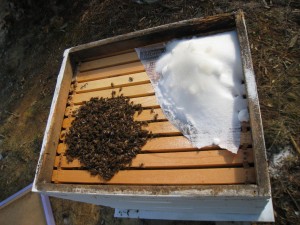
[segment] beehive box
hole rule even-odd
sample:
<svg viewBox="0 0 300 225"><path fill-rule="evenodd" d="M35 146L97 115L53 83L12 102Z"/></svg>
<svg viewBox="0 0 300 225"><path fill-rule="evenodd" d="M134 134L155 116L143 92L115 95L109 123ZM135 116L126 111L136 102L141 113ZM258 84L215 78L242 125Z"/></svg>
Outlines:
<svg viewBox="0 0 300 225"><path fill-rule="evenodd" d="M271 196L261 118L254 74L243 13L240 11L235 13L188 20L110 38L71 48L65 51L63 61L59 75L48 121L36 174L33 190L53 196L118 208L117 216L123 216L124 209L139 210L132 216L150 218L149 212L159 212L159 218L167 219L174 218L178 219L205 220L214 218L214 220L254 220L267 221L273 220L271 201ZM164 116L156 100L155 94L145 70L134 49L135 48L168 41L177 38L206 35L224 32L236 29L239 40L247 93L248 104L250 115L250 122L242 126L240 151L236 155L222 149L208 147L200 150L193 147L181 134ZM151 121L146 129L159 136L148 141L134 160L128 169L121 170L110 181L105 181L99 176L92 176L77 159L69 164L64 155L67 147L64 143L65 135L73 120L72 113L92 97L110 97L113 90L130 98L134 103L141 104L144 109L139 116L137 112L134 120L143 121ZM153 110L157 117L157 121L153 121ZM129 211L124 215L129 216Z"/></svg>

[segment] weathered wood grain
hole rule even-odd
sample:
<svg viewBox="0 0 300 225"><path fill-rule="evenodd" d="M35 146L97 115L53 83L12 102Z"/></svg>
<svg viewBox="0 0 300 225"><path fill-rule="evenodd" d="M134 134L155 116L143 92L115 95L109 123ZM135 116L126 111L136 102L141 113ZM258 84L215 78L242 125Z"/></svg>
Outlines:
<svg viewBox="0 0 300 225"><path fill-rule="evenodd" d="M126 170L118 172L111 180L107 181L103 180L100 176L92 176L88 171L82 170L53 170L52 181L56 183L65 183L100 184L116 184L139 185L157 185L161 184L168 185L180 185L213 184L242 184L246 182L251 183L255 183L255 175L254 168L247 169L248 178L246 180L244 168L216 168L212 169L194 169L150 170Z"/></svg>
<svg viewBox="0 0 300 225"><path fill-rule="evenodd" d="M145 71L144 67L141 62L136 62L132 63L128 63L123 65L118 65L116 66L103 68L85 72L81 72L77 74L76 79L77 82L84 82L89 81L106 78L112 77L129 74L141 72Z"/></svg>
<svg viewBox="0 0 300 225"><path fill-rule="evenodd" d="M139 73L134 73L127 75L123 75L121 76L102 79L80 83L79 82L76 88L75 87L75 92L78 93L88 92L107 89L110 89L113 83L113 86L118 88L120 87L131 86L141 84L150 83L148 76L145 72L141 72Z"/></svg>
<svg viewBox="0 0 300 225"><path fill-rule="evenodd" d="M107 57L102 58L84 62L80 64L79 69L81 72L95 69L113 66L122 64L134 62L139 61L139 59L135 51L127 53L126 53L113 56Z"/></svg>
<svg viewBox="0 0 300 225"><path fill-rule="evenodd" d="M189 152L177 152L161 153L139 154L135 157L130 165L128 165L128 168L155 169L182 168L190 168L213 167L218 167L222 166L224 167L241 166L243 163L245 154L247 154L248 163L253 163L253 158L252 149L248 149L244 150L239 150L237 154L234 154L228 151L224 150L193 151ZM72 162L68 162L67 158L64 156L57 156L55 161L54 166L62 169L67 168L79 168L83 166L78 159L74 159Z"/></svg>

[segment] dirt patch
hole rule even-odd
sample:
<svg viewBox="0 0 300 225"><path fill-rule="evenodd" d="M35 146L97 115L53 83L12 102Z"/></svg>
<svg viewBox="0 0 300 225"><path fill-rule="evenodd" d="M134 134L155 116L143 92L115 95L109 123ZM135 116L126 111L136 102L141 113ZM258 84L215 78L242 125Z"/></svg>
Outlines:
<svg viewBox="0 0 300 225"><path fill-rule="evenodd" d="M59 1L51 0L47 4L37 1L23 1L7 0L1 1L0 14L0 63L1 67L0 77L0 199L2 200L28 184L32 181L50 105L63 50L75 45L181 20L215 14L234 11L240 8L245 11L248 30L261 107L267 149L269 160L276 153L282 152L287 145L295 152L295 146L300 146L300 85L300 72L299 33L300 11L298 1L275 0L271 1L202 1L193 0L189 1L180 0L176 1L162 0L152 4L138 4L130 0L80 1ZM284 163L282 170L287 172L278 178L271 177L276 220L278 224L297 224L297 214L299 210L299 177L299 161L293 161ZM79 218L87 204L66 202L62 200L52 201L57 224L63 224L64 219L58 206L65 203L64 212L74 217L71 224L79 224ZM88 217L85 223L96 224L122 224L124 220L114 219L108 209L100 210L96 206L97 216ZM295 153L295 159L298 160L299 154Z"/></svg>

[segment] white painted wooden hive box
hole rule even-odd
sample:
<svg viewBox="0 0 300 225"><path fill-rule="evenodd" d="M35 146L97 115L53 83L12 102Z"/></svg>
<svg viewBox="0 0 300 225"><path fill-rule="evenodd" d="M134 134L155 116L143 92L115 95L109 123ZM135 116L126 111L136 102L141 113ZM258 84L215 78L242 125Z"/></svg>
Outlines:
<svg viewBox="0 0 300 225"><path fill-rule="evenodd" d="M33 190L52 196L117 208L116 215L120 217L135 217L152 218L156 211L158 218L167 219L208 220L238 220L273 221L271 195L260 110L243 12L234 13L188 20L135 32L74 47L65 51L63 61L57 82L36 173ZM246 86L250 121L242 130L240 151L235 155L223 149L207 149L203 151L193 148L177 129L170 124L164 116L157 102L153 89L142 65L134 50L135 48L168 41L174 39L195 36L202 36L235 30L238 34ZM152 120L147 112L153 108L158 115L158 120L150 123L148 129L159 136L147 142L142 151L134 160L129 170L123 170L118 173L109 182L105 181L98 176L91 176L76 160L69 164L65 158L64 153L67 147L64 143L64 136L73 119L71 112L79 108L84 101L88 101L92 97L110 97L113 88L123 88L122 93L130 98L133 102L142 104L144 111L136 120ZM144 164L143 168L138 168L140 164ZM110 87L113 81L115 87Z"/></svg>

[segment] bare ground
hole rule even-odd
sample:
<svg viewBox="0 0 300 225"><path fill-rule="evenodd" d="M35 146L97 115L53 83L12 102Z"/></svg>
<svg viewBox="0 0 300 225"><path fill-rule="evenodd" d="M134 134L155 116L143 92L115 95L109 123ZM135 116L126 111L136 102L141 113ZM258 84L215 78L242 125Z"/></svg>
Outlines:
<svg viewBox="0 0 300 225"><path fill-rule="evenodd" d="M159 25L196 17L234 11L241 8L245 11L248 30L261 107L268 158L271 162L277 154L291 148L291 154L280 167L277 174L271 173L271 177L276 224L297 224L299 217L300 194L299 190L300 180L299 156L300 134L300 64L299 39L300 7L298 2L281 0L265 1L208 1L162 0L158 3L141 5L137 4L132 1L112 0L67 1L52 0L47 3L25 0L1 0L0 5L0 145L0 201L32 182L56 80L62 56L63 50L76 45ZM57 224L138 224L167 224L170 222L114 219L112 209L97 206L57 199L52 199L52 204ZM172 224L191 224L182 222L172 222Z"/></svg>

